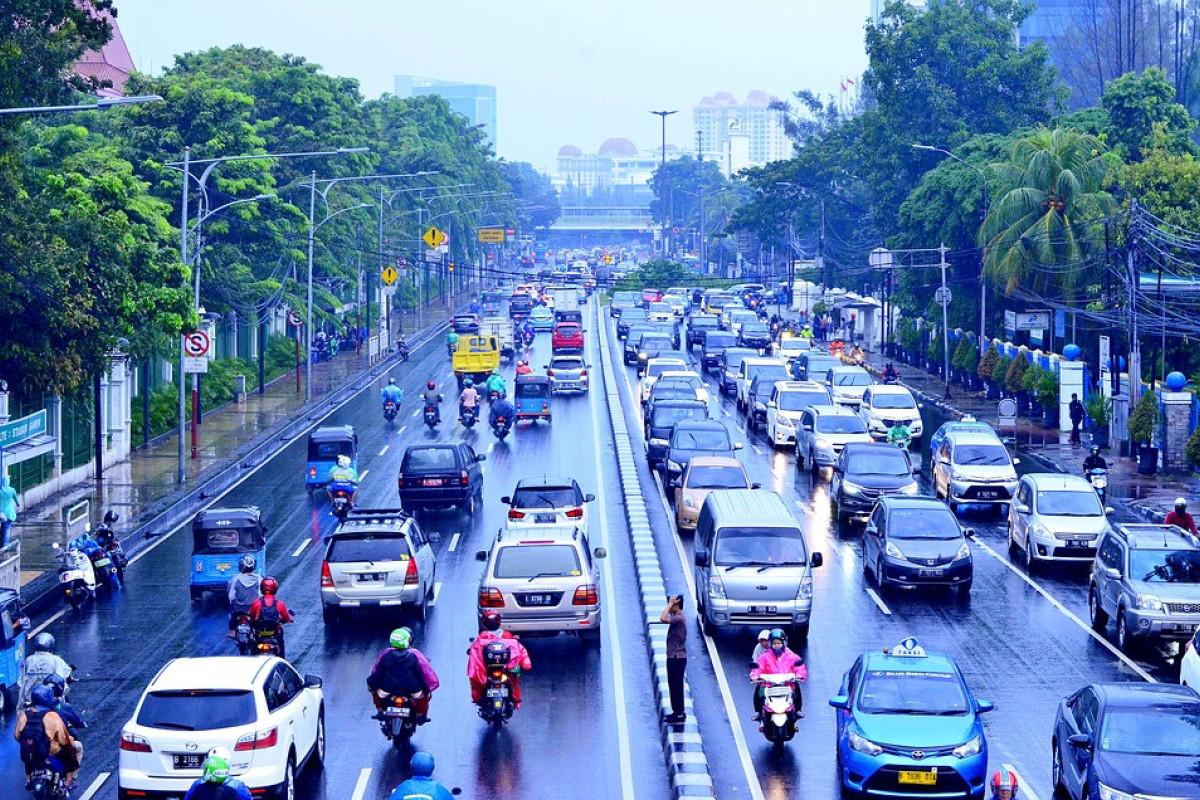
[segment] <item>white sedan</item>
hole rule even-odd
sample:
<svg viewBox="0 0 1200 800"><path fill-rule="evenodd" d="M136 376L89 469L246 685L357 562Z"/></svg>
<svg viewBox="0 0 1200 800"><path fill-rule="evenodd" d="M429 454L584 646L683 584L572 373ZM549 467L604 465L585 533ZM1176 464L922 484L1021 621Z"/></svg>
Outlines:
<svg viewBox="0 0 1200 800"><path fill-rule="evenodd" d="M651 390L654 384L663 373L670 371L686 371L687 363L681 359L666 357L648 359L645 371L640 380L639 393L640 401L643 405L648 402Z"/></svg>

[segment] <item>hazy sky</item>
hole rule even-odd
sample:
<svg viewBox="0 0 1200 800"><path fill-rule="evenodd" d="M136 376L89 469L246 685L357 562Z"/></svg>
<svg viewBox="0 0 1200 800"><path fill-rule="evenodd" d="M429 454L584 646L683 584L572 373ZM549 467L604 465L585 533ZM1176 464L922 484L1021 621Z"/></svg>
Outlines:
<svg viewBox="0 0 1200 800"><path fill-rule="evenodd" d="M497 152L502 156L552 169L559 146L572 143L591 153L609 136L628 137L643 149L657 146L661 122L646 112L651 109L680 109L668 122L668 141L686 147L694 138L691 110L705 95L724 90L740 99L756 88L781 97L801 88L837 95L842 76L859 74L864 67L863 30L870 0L639 0L614 0L585 4L572 0L511 0L505 3L463 0L417 3L406 0L345 0L335 3L307 0L116 0L119 23L138 69L157 74L178 53L240 43L303 56L332 74L356 78L368 99L393 90L395 73L497 85Z"/></svg>

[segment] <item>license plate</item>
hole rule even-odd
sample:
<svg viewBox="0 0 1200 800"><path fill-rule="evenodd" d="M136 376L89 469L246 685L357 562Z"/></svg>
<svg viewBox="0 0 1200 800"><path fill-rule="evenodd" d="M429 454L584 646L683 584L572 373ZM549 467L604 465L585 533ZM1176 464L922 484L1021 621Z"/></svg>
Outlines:
<svg viewBox="0 0 1200 800"><path fill-rule="evenodd" d="M441 486L443 483L443 479L438 478L436 479L424 479L421 484L428 487Z"/></svg>
<svg viewBox="0 0 1200 800"><path fill-rule="evenodd" d="M200 769L206 756L205 754L198 753L196 754L172 754L173 767L176 769Z"/></svg>
<svg viewBox="0 0 1200 800"><path fill-rule="evenodd" d="M536 606L544 606L552 604L552 595L540 594L542 595L525 595L525 605Z"/></svg>
<svg viewBox="0 0 1200 800"><path fill-rule="evenodd" d="M979 491L977 494L978 497L982 499L995 499L999 497L999 493L995 491Z"/></svg>
<svg viewBox="0 0 1200 800"><path fill-rule="evenodd" d="M377 582L383 580L383 573L363 573L357 575L356 578L358 582Z"/></svg>
<svg viewBox="0 0 1200 800"><path fill-rule="evenodd" d="M552 524L556 522L557 518L557 514L535 514L535 523L543 523Z"/></svg>
<svg viewBox="0 0 1200 800"><path fill-rule="evenodd" d="M1085 548L1088 546L1088 542L1085 540L1080 540L1074 539L1069 541L1068 539L1067 546L1071 548Z"/></svg>
<svg viewBox="0 0 1200 800"><path fill-rule="evenodd" d="M507 694L507 689L503 688L488 688L485 695L489 698L504 698Z"/></svg>
<svg viewBox="0 0 1200 800"><path fill-rule="evenodd" d="M103 567L111 565L111 560L107 558L96 559L95 566L98 567Z"/></svg>
<svg viewBox="0 0 1200 800"><path fill-rule="evenodd" d="M905 771L901 770L898 775L898 783L903 784L928 785L936 785L937 779L937 773L932 771Z"/></svg>
<svg viewBox="0 0 1200 800"><path fill-rule="evenodd" d="M411 715L411 709L407 706L400 707L390 707L385 710L385 716L403 717L407 717Z"/></svg>
<svg viewBox="0 0 1200 800"><path fill-rule="evenodd" d="M747 613L754 614L775 614L777 611L777 606L750 606Z"/></svg>
<svg viewBox="0 0 1200 800"><path fill-rule="evenodd" d="M935 577L940 577L943 573L943 571L939 569L923 569L918 572L920 577L930 578Z"/></svg>

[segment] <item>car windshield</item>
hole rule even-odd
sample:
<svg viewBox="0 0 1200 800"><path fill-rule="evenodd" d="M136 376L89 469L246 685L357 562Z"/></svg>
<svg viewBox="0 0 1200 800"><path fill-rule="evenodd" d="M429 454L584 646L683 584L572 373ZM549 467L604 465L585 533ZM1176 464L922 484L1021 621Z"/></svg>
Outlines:
<svg viewBox="0 0 1200 800"><path fill-rule="evenodd" d="M751 365L747 367L747 380L753 380L758 377L762 382L773 381L786 380L790 377L787 372L786 367L778 363L773 364Z"/></svg>
<svg viewBox="0 0 1200 800"><path fill-rule="evenodd" d="M817 417L815 427L817 433L836 434L858 434L867 433L865 424L858 416L844 415L822 415Z"/></svg>
<svg viewBox="0 0 1200 800"><path fill-rule="evenodd" d="M858 711L874 714L954 715L967 713L968 707L967 697L959 680L955 674L922 670L919 661L909 670L869 670L865 675L859 697Z"/></svg>
<svg viewBox="0 0 1200 800"><path fill-rule="evenodd" d="M579 370L583 369L583 362L579 359L558 358L551 361L551 368L559 370Z"/></svg>
<svg viewBox="0 0 1200 800"><path fill-rule="evenodd" d="M865 373L849 372L847 373L834 373L833 378L833 385L838 386L870 386L873 382L871 376Z"/></svg>
<svg viewBox="0 0 1200 800"><path fill-rule="evenodd" d="M744 335L752 334L767 335L769 331L767 325L759 322L747 322L743 324L742 331Z"/></svg>
<svg viewBox="0 0 1200 800"><path fill-rule="evenodd" d="M626 304L638 302L639 296L636 292L619 291L614 294L613 301L614 305L619 304Z"/></svg>
<svg viewBox="0 0 1200 800"><path fill-rule="evenodd" d="M574 546L567 544L523 544L503 547L497 556L493 575L498 579L531 579L537 577L555 577L578 576L582 575L578 554Z"/></svg>
<svg viewBox="0 0 1200 800"><path fill-rule="evenodd" d="M331 541L326 560L332 562L359 562L396 561L409 558L409 550L406 538L396 536L337 536Z"/></svg>
<svg viewBox="0 0 1200 800"><path fill-rule="evenodd" d="M954 447L954 463L961 465L988 466L1011 466L1011 461L1008 453L1004 446L999 444L960 444Z"/></svg>
<svg viewBox="0 0 1200 800"><path fill-rule="evenodd" d="M661 378L662 381L666 381L671 385L686 386L695 389L702 387L702 382L700 378L693 374L682 374L676 373L674 374L669 374Z"/></svg>
<svg viewBox="0 0 1200 800"><path fill-rule="evenodd" d="M664 349L670 350L673 346L673 342L668 337L650 336L643 336L638 345L639 349L645 351L656 351ZM677 368L679 365L673 365Z"/></svg>
<svg viewBox="0 0 1200 800"><path fill-rule="evenodd" d="M1085 517L1102 516L1104 512L1096 492L1092 490L1074 491L1063 491L1038 491L1036 500L1038 513L1047 516L1070 516Z"/></svg>
<svg viewBox="0 0 1200 800"><path fill-rule="evenodd" d="M721 295L712 297L708 300L708 305L713 308L723 308L732 303L736 302L736 298L731 296Z"/></svg>
<svg viewBox="0 0 1200 800"><path fill-rule="evenodd" d="M731 450L731 443L727 433L723 430L684 430L676 431L671 440L671 446L676 449L691 450L700 450L723 451Z"/></svg>
<svg viewBox="0 0 1200 800"><path fill-rule="evenodd" d="M581 498L577 497L574 487L524 487L516 489L512 497L512 508L545 509L571 507L579 505Z"/></svg>
<svg viewBox="0 0 1200 800"><path fill-rule="evenodd" d="M893 507L888 511L888 535L892 538L904 540L956 540L962 538L962 533L952 512L946 506L922 506L913 508Z"/></svg>
<svg viewBox="0 0 1200 800"><path fill-rule="evenodd" d="M908 456L895 447L881 447L868 452L852 454L846 461L846 473L859 476L874 475L891 476L896 477L910 475L911 469Z"/></svg>
<svg viewBox="0 0 1200 800"><path fill-rule="evenodd" d="M826 404L830 401L828 396L825 392L805 391L786 391L779 394L777 402L780 409L787 411L800 411L814 405Z"/></svg>
<svg viewBox="0 0 1200 800"><path fill-rule="evenodd" d="M1195 757L1200 751L1200 704L1181 705L1167 705L1136 708L1116 707L1108 709L1104 715L1097 745L1102 751L1146 755Z"/></svg>
<svg viewBox="0 0 1200 800"><path fill-rule="evenodd" d="M651 427L659 429L668 428L681 421L689 419L702 420L707 419L707 409L702 406L676 406L656 407L653 413Z"/></svg>
<svg viewBox="0 0 1200 800"><path fill-rule="evenodd" d="M906 393L898 394L883 393L881 394L875 394L872 400L873 406L878 409L916 409L916 403L910 394Z"/></svg>
<svg viewBox="0 0 1200 800"><path fill-rule="evenodd" d="M690 324L693 328L716 328L718 325L718 321L715 317L707 316L700 316L698 317L693 317Z"/></svg>
<svg viewBox="0 0 1200 800"><path fill-rule="evenodd" d="M1130 575L1131 579L1154 583L1200 583L1200 551L1187 550L1135 549L1130 552Z"/></svg>
<svg viewBox="0 0 1200 800"><path fill-rule="evenodd" d="M454 449L447 447L439 448L418 448L409 450L405 457L403 471L442 470L453 470L457 468L457 462Z"/></svg>
<svg viewBox="0 0 1200 800"><path fill-rule="evenodd" d="M718 531L714 546L712 560L714 565L732 569L743 567L757 567L761 570L774 566L800 566L807 562L804 540L793 531L775 528L729 528Z"/></svg>
<svg viewBox="0 0 1200 800"><path fill-rule="evenodd" d="M137 725L163 730L194 731L216 730L253 724L257 716L253 692L245 690L189 690L185 691L157 691L148 693L138 713Z"/></svg>
<svg viewBox="0 0 1200 800"><path fill-rule="evenodd" d="M733 335L725 332L710 332L705 334L705 350L710 352L714 351L718 351L734 344L736 339Z"/></svg>
<svg viewBox="0 0 1200 800"><path fill-rule="evenodd" d="M656 378L665 372L686 369L686 364L679 362L659 362L648 365L646 373L648 376Z"/></svg>
<svg viewBox="0 0 1200 800"><path fill-rule="evenodd" d="M678 399L696 399L695 391L693 387L672 381L666 384L661 380L656 382L651 392L651 399L656 402L661 400Z"/></svg>
<svg viewBox="0 0 1200 800"><path fill-rule="evenodd" d="M688 475L686 487L696 489L726 489L747 488L749 484L744 472L740 467L724 466L693 466Z"/></svg>
<svg viewBox="0 0 1200 800"><path fill-rule="evenodd" d="M650 304L650 310L660 312L673 312L672 306L665 302L654 302Z"/></svg>
<svg viewBox="0 0 1200 800"><path fill-rule="evenodd" d="M741 362L747 358L757 355L752 351L748 350L742 351L734 351L730 349L726 349L725 354L725 369L730 372L735 372L740 368Z"/></svg>
<svg viewBox="0 0 1200 800"><path fill-rule="evenodd" d="M810 378L816 380L823 376L828 369L833 367L842 366L840 360L827 356L808 356L806 363L806 368Z"/></svg>
<svg viewBox="0 0 1200 800"><path fill-rule="evenodd" d="M639 307L622 309L619 317L621 322L628 322L638 320L643 320L647 319L647 314L646 310Z"/></svg>
<svg viewBox="0 0 1200 800"><path fill-rule="evenodd" d="M783 351L798 351L807 350L809 346L808 343L801 339L795 338L785 339L780 343L780 349Z"/></svg>

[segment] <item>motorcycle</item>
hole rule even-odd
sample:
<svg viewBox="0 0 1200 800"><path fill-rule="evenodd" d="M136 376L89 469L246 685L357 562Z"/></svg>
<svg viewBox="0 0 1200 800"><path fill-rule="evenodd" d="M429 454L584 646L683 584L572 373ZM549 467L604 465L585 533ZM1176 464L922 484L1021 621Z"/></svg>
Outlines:
<svg viewBox="0 0 1200 800"><path fill-rule="evenodd" d="M1106 502L1108 469L1096 468L1087 471L1087 478L1090 484L1096 491L1103 506Z"/></svg>
<svg viewBox="0 0 1200 800"><path fill-rule="evenodd" d="M482 695L478 705L478 714L495 729L499 729L511 717L515 707L510 682L514 674L507 667L510 660L510 648L503 641L492 641L483 648L483 658L487 676Z"/></svg>
<svg viewBox="0 0 1200 800"><path fill-rule="evenodd" d="M900 381L899 373L894 370L890 371L886 370L881 373L881 379L883 384L894 384Z"/></svg>
<svg viewBox="0 0 1200 800"><path fill-rule="evenodd" d="M523 332L523 341L526 348L532 347L534 343L536 334L532 330Z"/></svg>
<svg viewBox="0 0 1200 800"><path fill-rule="evenodd" d="M123 586L125 579L125 571L129 562L121 544L112 527L119 519L119 515L110 510L105 515L102 522L93 533L93 538L108 555L116 572L119 583Z"/></svg>
<svg viewBox="0 0 1200 800"><path fill-rule="evenodd" d="M509 433L511 429L511 421L506 417L498 417L492 427L493 433L499 441L503 441Z"/></svg>
<svg viewBox="0 0 1200 800"><path fill-rule="evenodd" d="M766 739L778 746L791 739L795 736L798 716L794 703L794 693L797 688L797 677L793 673L761 674L757 682L763 693L760 730Z"/></svg>
<svg viewBox="0 0 1200 800"><path fill-rule="evenodd" d="M344 522L353 507L353 500L354 488L350 483L333 482L329 489L331 511L340 522Z"/></svg>
<svg viewBox="0 0 1200 800"><path fill-rule="evenodd" d="M493 389L488 392L489 403L493 403L502 398L506 398L507 395L506 391Z"/></svg>
<svg viewBox="0 0 1200 800"><path fill-rule="evenodd" d="M447 342L447 351L448 355L452 358L456 349L455 343Z"/></svg>
<svg viewBox="0 0 1200 800"><path fill-rule="evenodd" d="M409 348L407 343L404 338L400 338L397 343L396 347L400 357L401 362L409 360L410 354Z"/></svg>
<svg viewBox="0 0 1200 800"><path fill-rule="evenodd" d="M60 762L55 757L50 757L40 766L31 771L27 788L34 800L68 800L69 796L64 777L64 771Z"/></svg>
<svg viewBox="0 0 1200 800"><path fill-rule="evenodd" d="M387 422L393 422L397 416L398 410L398 405L394 402L388 401L383 404L383 413L384 417Z"/></svg>
<svg viewBox="0 0 1200 800"><path fill-rule="evenodd" d="M250 655L254 646L254 641L255 637L250 622L248 613L239 611L236 615L236 621L234 633L234 639L240 655Z"/></svg>
<svg viewBox="0 0 1200 800"><path fill-rule="evenodd" d="M51 545L56 552L55 558L59 563L59 582L64 592L66 600L77 611L89 600L95 598L96 586L96 577L92 562L87 553L77 546L76 540L72 540L65 550L56 542Z"/></svg>
<svg viewBox="0 0 1200 800"><path fill-rule="evenodd" d="M424 421L431 431L440 423L437 406L433 405L426 405L424 411Z"/></svg>
<svg viewBox="0 0 1200 800"><path fill-rule="evenodd" d="M250 654L259 655L278 656L280 651L278 641L275 630L255 630L253 634Z"/></svg>
<svg viewBox="0 0 1200 800"><path fill-rule="evenodd" d="M396 748L403 748L411 738L421 722L417 708L412 698L402 695L390 695L385 698L385 706L378 716L382 733Z"/></svg>
<svg viewBox="0 0 1200 800"><path fill-rule="evenodd" d="M468 407L463 409L461 419L463 426L469 430L477 423L477 411L475 407Z"/></svg>

